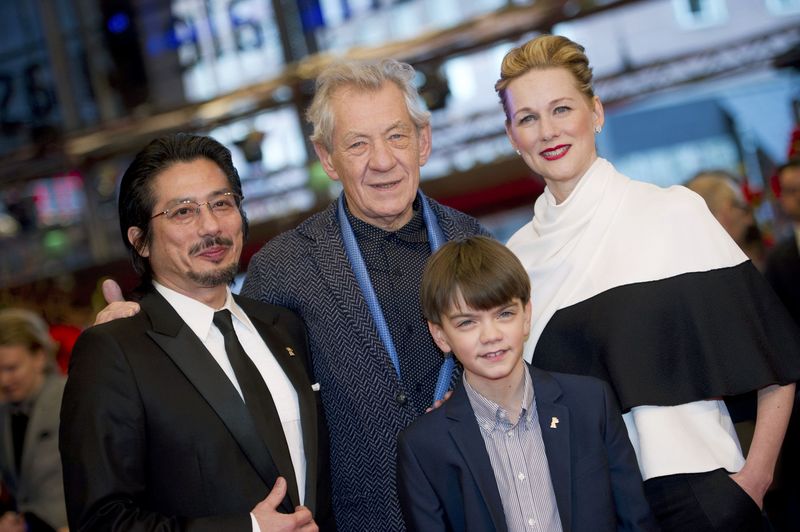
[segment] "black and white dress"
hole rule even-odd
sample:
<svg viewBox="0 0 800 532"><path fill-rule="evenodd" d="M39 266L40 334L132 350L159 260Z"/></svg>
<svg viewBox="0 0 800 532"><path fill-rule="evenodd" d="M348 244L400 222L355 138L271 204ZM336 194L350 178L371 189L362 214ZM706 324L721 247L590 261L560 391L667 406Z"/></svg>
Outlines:
<svg viewBox="0 0 800 532"><path fill-rule="evenodd" d="M546 370L597 376L609 382L617 394L644 479L673 474L703 472L721 468L734 473L745 463L723 397L759 389L774 383L786 384L800 379L800 335L777 298L756 269L709 212L702 198L682 186L663 188L630 179L616 171L608 161L598 157L568 198L559 205L548 189L536 200L533 220L513 235L508 244L524 264L532 280L533 326L525 351L525 359Z"/></svg>

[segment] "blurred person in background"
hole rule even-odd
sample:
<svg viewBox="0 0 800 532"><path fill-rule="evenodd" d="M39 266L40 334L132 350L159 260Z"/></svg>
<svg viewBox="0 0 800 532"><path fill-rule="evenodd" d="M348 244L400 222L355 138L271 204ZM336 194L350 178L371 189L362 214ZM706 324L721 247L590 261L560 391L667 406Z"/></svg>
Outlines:
<svg viewBox="0 0 800 532"><path fill-rule="evenodd" d="M0 311L0 389L4 401L0 406L0 468L3 481L12 499L11 506L0 518L0 532L26 531L31 532L62 530L67 526L61 464L58 449L59 412L66 378L56 372L54 358L56 346L48 332L48 326L42 318L28 310L10 308Z"/></svg>
<svg viewBox="0 0 800 532"><path fill-rule="evenodd" d="M789 311L796 323L800 324L800 158L790 160L776 171L778 203L790 226L789 234L774 247L767 258L764 274ZM776 488L768 497L769 508L775 516L774 521L776 528L781 531L793 531L800 530L800 393L796 393L793 413L788 428L776 477Z"/></svg>
<svg viewBox="0 0 800 532"><path fill-rule="evenodd" d="M790 234L776 245L768 257L765 272L766 277L788 309L795 321L800 326L800 157L791 160L779 168L777 173L778 193L778 201L782 214L789 220L791 227Z"/></svg>
<svg viewBox="0 0 800 532"><path fill-rule="evenodd" d="M761 505L772 478L800 372L800 337L782 305L758 272L697 195L683 187L663 188L629 179L596 154L595 137L604 125L604 109L593 90L591 69L583 47L562 36L542 35L509 52L504 58L496 87L506 114L506 130L511 143L531 169L545 179L546 190L535 202L533 220L513 235L508 244L518 256L533 280L533 325L524 355L533 365L549 371L593 375L609 382L619 401L643 477L646 495L663 531L750 531L764 528ZM745 461L723 397L758 390L757 421L752 445Z"/></svg>
<svg viewBox="0 0 800 532"><path fill-rule="evenodd" d="M699 195L703 198L712 214L736 243L745 253L759 270L763 272L766 256L766 249L751 207L746 200L741 188L740 182L734 174L724 170L706 170L698 173L687 182L685 186Z"/></svg>

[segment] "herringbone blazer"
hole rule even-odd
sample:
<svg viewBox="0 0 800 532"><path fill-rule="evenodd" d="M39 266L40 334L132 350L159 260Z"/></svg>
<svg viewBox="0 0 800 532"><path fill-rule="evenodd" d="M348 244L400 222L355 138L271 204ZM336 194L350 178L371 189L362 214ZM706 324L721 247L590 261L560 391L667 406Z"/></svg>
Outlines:
<svg viewBox="0 0 800 532"><path fill-rule="evenodd" d="M242 293L252 298L289 308L301 316L307 326L314 372L319 383L331 441L331 470L334 512L339 531L401 531L405 529L397 497L395 471L397 434L414 419L413 409L399 403L396 396L401 387L389 357L381 341L344 249L334 204L294 228L271 240L252 258ZM476 220L462 213L429 201L447 240L479 234L489 235Z"/></svg>

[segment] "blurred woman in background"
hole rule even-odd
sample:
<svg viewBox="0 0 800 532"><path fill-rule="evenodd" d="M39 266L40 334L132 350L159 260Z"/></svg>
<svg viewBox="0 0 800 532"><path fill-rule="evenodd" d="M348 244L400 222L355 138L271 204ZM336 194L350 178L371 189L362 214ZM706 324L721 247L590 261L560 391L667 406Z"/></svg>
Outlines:
<svg viewBox="0 0 800 532"><path fill-rule="evenodd" d="M0 506L0 532L42 532L65 531L67 524L61 464L58 447L59 415L65 380L55 369L55 343L49 335L47 324L39 315L24 309L11 308L0 310L0 392L2 399L0 406L0 476L9 496Z"/></svg>

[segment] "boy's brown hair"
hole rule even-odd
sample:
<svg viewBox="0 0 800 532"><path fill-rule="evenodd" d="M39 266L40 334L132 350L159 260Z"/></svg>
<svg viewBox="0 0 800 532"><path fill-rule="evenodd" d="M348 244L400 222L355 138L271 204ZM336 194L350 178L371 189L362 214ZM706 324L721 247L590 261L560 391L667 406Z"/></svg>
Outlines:
<svg viewBox="0 0 800 532"><path fill-rule="evenodd" d="M454 308L458 308L461 297L466 305L477 310L486 310L507 304L518 298L524 307L530 299L531 284L527 272L514 254L504 245L490 238L481 236L474 236L468 238L451 241L442 246L428 261L422 278L421 289L421 300L424 317L434 324L441 325L441 317Z"/></svg>

